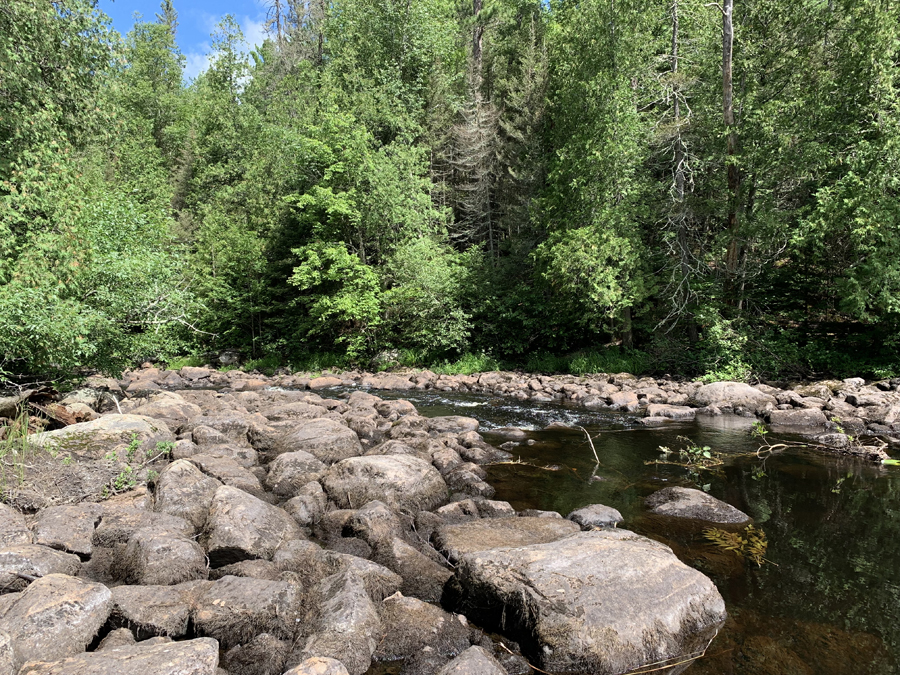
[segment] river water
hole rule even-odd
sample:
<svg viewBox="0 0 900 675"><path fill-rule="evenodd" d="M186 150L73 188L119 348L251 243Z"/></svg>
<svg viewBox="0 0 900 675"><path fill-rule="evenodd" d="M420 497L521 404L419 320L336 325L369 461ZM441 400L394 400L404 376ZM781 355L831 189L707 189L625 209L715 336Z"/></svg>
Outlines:
<svg viewBox="0 0 900 675"><path fill-rule="evenodd" d="M704 656L686 670L696 675L890 675L899 673L896 660L900 654L900 467L884 467L795 447L759 458L760 441L749 433L753 419L725 416L650 428L636 424L634 417L478 395L426 392L375 392L384 398L404 398L413 402L424 416L465 415L479 419L486 440L498 446L506 440L490 430L511 425L527 430L528 440L511 449L517 462L488 466L488 481L498 490L495 498L510 502L515 509L555 510L564 515L581 506L600 503L618 508L625 519L621 526L667 543L685 563L705 572L716 583L728 606L729 619ZM646 512L642 500L657 489L672 485L700 488L748 513L767 538L766 561L760 567L712 544L703 537L703 525L656 518ZM724 455L725 464L715 470L692 472L680 466L657 464L661 446L681 447L680 435ZM555 422L583 426L595 440L597 463L582 430L551 425Z"/></svg>

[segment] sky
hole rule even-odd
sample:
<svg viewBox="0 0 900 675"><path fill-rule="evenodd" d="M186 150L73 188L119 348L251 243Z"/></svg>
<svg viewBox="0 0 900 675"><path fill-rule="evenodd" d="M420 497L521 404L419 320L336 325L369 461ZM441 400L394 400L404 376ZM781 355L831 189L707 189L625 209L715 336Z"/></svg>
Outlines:
<svg viewBox="0 0 900 675"><path fill-rule="evenodd" d="M262 0L172 0L178 15L177 42L186 59L185 80L193 79L206 68L211 44L210 35L221 18L227 14L232 14L240 25L249 48L261 45L265 37L266 3ZM155 21L160 9L160 0L99 0L99 8L112 19L113 27L124 36L134 25L134 13L139 13L145 21Z"/></svg>

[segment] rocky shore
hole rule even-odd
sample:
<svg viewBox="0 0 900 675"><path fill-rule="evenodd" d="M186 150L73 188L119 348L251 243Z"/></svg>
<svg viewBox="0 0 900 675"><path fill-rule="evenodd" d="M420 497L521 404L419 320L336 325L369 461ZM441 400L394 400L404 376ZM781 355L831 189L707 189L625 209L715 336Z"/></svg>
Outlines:
<svg viewBox="0 0 900 675"><path fill-rule="evenodd" d="M348 373L314 378L189 368L169 372L146 366L117 380L93 377L59 403L86 421L30 436L31 453L18 472L5 471L0 509L0 675L57 675L87 673L126 675L280 675L366 673L376 663L397 663L402 675L525 675L535 666L549 672L613 674L702 652L726 617L723 600L709 578L680 562L668 547L619 527L621 516L612 508L594 504L567 515L540 511L516 512L508 503L494 500L483 466L510 456L482 440L477 419L458 416L425 418L406 400L381 400L371 391L425 389L480 392L534 401L563 401L590 409L613 409L652 425L723 412L750 415L822 438L838 451L859 452L848 436L867 432L892 440L900 401L896 384L848 380L789 389L731 383L677 383L617 375L586 378L490 373L474 376ZM698 491L667 488L647 501L655 513L735 526L749 521L743 513ZM341 398L328 389L345 387Z"/></svg>

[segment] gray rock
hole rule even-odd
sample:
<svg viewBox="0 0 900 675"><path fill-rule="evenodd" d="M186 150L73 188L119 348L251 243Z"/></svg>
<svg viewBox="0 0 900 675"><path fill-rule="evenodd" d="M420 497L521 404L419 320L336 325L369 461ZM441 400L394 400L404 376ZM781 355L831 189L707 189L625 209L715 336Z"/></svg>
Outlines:
<svg viewBox="0 0 900 675"><path fill-rule="evenodd" d="M457 562L464 554L504 547L524 546L552 542L574 534L580 530L576 524L567 520L520 517L514 518L478 520L463 523L440 526L432 535L432 541L437 549L453 563Z"/></svg>
<svg viewBox="0 0 900 675"><path fill-rule="evenodd" d="M553 672L623 673L643 665L667 660L703 647L726 616L724 602L712 582L701 573L681 563L667 546L624 530L601 530L581 533L551 543L483 551L463 556L444 602L452 610L467 612L483 626L516 638L528 659L543 669Z"/></svg>
<svg viewBox="0 0 900 675"><path fill-rule="evenodd" d="M477 432L480 425L477 419L463 416L445 416L439 417L427 418L426 428L431 432L441 434L445 433L460 434L466 432L473 431Z"/></svg>
<svg viewBox="0 0 900 675"><path fill-rule="evenodd" d="M81 561L78 556L37 544L24 544L0 549L0 593L10 593L23 591L30 582L19 574L33 577L42 577L52 574L61 574L75 577L81 569Z"/></svg>
<svg viewBox="0 0 900 675"><path fill-rule="evenodd" d="M227 651L223 658L222 665L228 672L243 675L282 675L286 661L291 650L290 644L267 633L261 633L247 643L236 646Z"/></svg>
<svg viewBox="0 0 900 675"><path fill-rule="evenodd" d="M751 518L734 507L699 490L679 487L669 487L658 491L646 498L645 502L655 514L673 517L695 519L724 524L739 524L749 522Z"/></svg>
<svg viewBox="0 0 900 675"><path fill-rule="evenodd" d="M478 646L473 646L468 649L437 671L437 675L508 675L506 670L485 648Z"/></svg>
<svg viewBox="0 0 900 675"><path fill-rule="evenodd" d="M341 508L354 508L378 499L397 512L415 513L420 510L431 510L446 501L449 492L446 484L438 472L431 464L415 457L399 455L383 456L357 457L342 460L330 468L321 481L329 497Z"/></svg>
<svg viewBox="0 0 900 675"><path fill-rule="evenodd" d="M619 511L611 507L600 504L594 504L572 511L566 518L578 524L584 530L590 530L595 528L614 527L623 520Z"/></svg>
<svg viewBox="0 0 900 675"><path fill-rule="evenodd" d="M219 481L224 484L238 489L260 498L264 498L264 490L258 478L247 469L242 466L232 457L214 456L203 453L191 456L188 460L196 466L205 474Z"/></svg>
<svg viewBox="0 0 900 675"><path fill-rule="evenodd" d="M310 482L300 488L297 492L296 496L284 503L281 507L302 527L309 527L315 524L324 514L327 503L327 498L319 482Z"/></svg>
<svg viewBox="0 0 900 675"><path fill-rule="evenodd" d="M136 531L127 544L120 560L121 577L126 583L146 585L171 585L199 579L205 579L207 575L207 562L205 553L198 543L191 538L151 526Z"/></svg>
<svg viewBox="0 0 900 675"><path fill-rule="evenodd" d="M350 675L361 675L368 670L382 632L381 622L377 611L362 582L348 570L326 578L316 590L315 610L313 634L308 639L303 650L303 657L324 657L333 658L344 664Z"/></svg>
<svg viewBox="0 0 900 675"><path fill-rule="evenodd" d="M35 521L32 525L36 543L76 554L84 558L89 558L93 549L94 530L101 518L103 509L100 504L87 503L83 504L47 507L39 512Z"/></svg>
<svg viewBox="0 0 900 675"><path fill-rule="evenodd" d="M445 584L452 575L451 571L442 566L406 542L395 537L389 544L378 547L373 556L377 562L395 572L404 580L400 589L403 594L429 602L440 602Z"/></svg>
<svg viewBox="0 0 900 675"><path fill-rule="evenodd" d="M312 657L304 660L299 664L284 673L283 675L349 675L348 671L341 662L331 658L325 657Z"/></svg>
<svg viewBox="0 0 900 675"><path fill-rule="evenodd" d="M30 662L20 671L20 675L122 675L216 675L219 659L218 646L215 640L203 638L179 642L143 643L106 650L87 653L55 662Z"/></svg>
<svg viewBox="0 0 900 675"><path fill-rule="evenodd" d="M220 579L226 576L231 576L244 577L274 581L287 580L282 578L282 572L277 565L267 560L254 559L250 560L245 560L218 568L210 571L210 578L214 580Z"/></svg>
<svg viewBox="0 0 900 675"><path fill-rule="evenodd" d="M222 485L216 492L212 500L204 534L201 541L205 546L212 568L252 558L270 559L279 545L286 541L303 537L300 528L288 513L236 488Z"/></svg>
<svg viewBox="0 0 900 675"><path fill-rule="evenodd" d="M286 421L309 420L321 418L327 413L327 409L323 406L308 403L300 401L293 402L262 410L261 414L272 422Z"/></svg>
<svg viewBox="0 0 900 675"><path fill-rule="evenodd" d="M303 451L296 451L279 455L269 464L269 471L265 480L265 485L268 490L284 498L293 498L301 488L312 481L318 481L327 470L326 465L310 453Z"/></svg>
<svg viewBox="0 0 900 675"><path fill-rule="evenodd" d="M622 391L613 393L608 396L609 407L614 410L624 410L628 412L633 412L639 409L639 401L637 395L632 391Z"/></svg>
<svg viewBox="0 0 900 675"><path fill-rule="evenodd" d="M401 537L405 529L396 514L380 501L371 501L353 513L346 522L343 528L345 536L353 536L361 539L374 548L378 546L390 545L395 537Z"/></svg>
<svg viewBox="0 0 900 675"><path fill-rule="evenodd" d="M26 524L24 516L15 509L5 504L0 503L0 547L14 546L22 544L31 544L33 541L33 534Z"/></svg>
<svg viewBox="0 0 900 675"><path fill-rule="evenodd" d="M0 629L10 635L13 652L13 659L17 668L28 661L61 659L84 651L107 620L112 604L110 590L101 584L92 583L61 574L50 574L35 581L13 601L0 620Z"/></svg>
<svg viewBox="0 0 900 675"><path fill-rule="evenodd" d="M216 638L224 650L248 642L259 633L268 633L279 639L292 640L300 618L301 602L299 589L289 583L281 581L271 581L242 577L226 576L210 585L207 591L197 600L193 614L193 623L197 634Z"/></svg>
<svg viewBox="0 0 900 675"><path fill-rule="evenodd" d="M777 405L777 400L773 396L764 393L744 383L734 382L717 382L701 386L695 393L693 399L697 405L712 408L743 408L758 413L773 408Z"/></svg>
<svg viewBox="0 0 900 675"><path fill-rule="evenodd" d="M363 453L363 448L356 433L337 421L322 418L309 421L284 433L278 441L276 454L301 451L308 452L324 463L329 465L344 459L358 456Z"/></svg>
<svg viewBox="0 0 900 675"><path fill-rule="evenodd" d="M647 406L646 413L648 417L661 417L676 420L689 420L694 419L696 413L695 409L687 406L680 406L654 403Z"/></svg>
<svg viewBox="0 0 900 675"><path fill-rule="evenodd" d="M125 544L136 531L150 526L158 531L165 531L188 537L194 533L194 527L182 518L164 513L160 513L125 504L112 504L108 502L103 504L102 520L94 531L93 538L94 546L109 548L120 543Z"/></svg>
<svg viewBox="0 0 900 675"><path fill-rule="evenodd" d="M180 396L167 392L163 396L157 397L153 400L131 411L132 415L139 415L164 422L171 431L176 432L190 420L201 414L200 407L185 400Z"/></svg>
<svg viewBox="0 0 900 675"><path fill-rule="evenodd" d="M394 661L411 657L428 648L449 659L470 647L469 634L470 630L467 620L459 615L453 615L432 604L398 593L385 599L381 607L382 633L374 658L379 661Z"/></svg>
<svg viewBox="0 0 900 675"><path fill-rule="evenodd" d="M58 430L31 435L28 440L32 445L60 453L66 453L81 459L102 459L117 446L123 443L127 445L135 438L139 440L142 448L153 449L158 442L171 442L175 440L173 435L163 422L144 416L128 414L109 414L92 421L71 425Z"/></svg>
<svg viewBox="0 0 900 675"><path fill-rule="evenodd" d="M111 649L116 649L120 647L130 646L135 644L136 640L132 632L126 628L118 628L111 631L107 634L96 648L98 652Z"/></svg>
<svg viewBox="0 0 900 675"><path fill-rule="evenodd" d="M479 515L483 518L498 518L515 517L516 513L512 506L507 501L500 501L487 499L476 502Z"/></svg>
<svg viewBox="0 0 900 675"><path fill-rule="evenodd" d="M110 619L112 625L127 628L135 633L140 640L156 636L183 637L187 634L193 608L197 602L211 587L212 581L199 581L170 586L118 586L112 589L113 610Z"/></svg>
<svg viewBox="0 0 900 675"><path fill-rule="evenodd" d="M794 409L790 410L772 410L767 415L769 423L773 425L794 426L825 426L828 420L823 412L817 409Z"/></svg>
<svg viewBox="0 0 900 675"><path fill-rule="evenodd" d="M186 460L176 460L163 471L157 480L154 509L159 512L166 513L184 519L198 532L205 526L211 504L215 493L222 484L218 481L205 475L194 465Z"/></svg>

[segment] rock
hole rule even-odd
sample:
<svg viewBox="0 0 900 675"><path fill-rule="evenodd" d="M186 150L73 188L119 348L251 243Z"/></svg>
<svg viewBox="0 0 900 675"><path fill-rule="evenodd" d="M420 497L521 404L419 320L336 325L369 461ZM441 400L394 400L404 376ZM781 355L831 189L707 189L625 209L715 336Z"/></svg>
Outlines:
<svg viewBox="0 0 900 675"><path fill-rule="evenodd" d="M558 519L564 518L561 514L555 511L549 511L533 509L526 509L516 514L520 517L534 517Z"/></svg>
<svg viewBox="0 0 900 675"><path fill-rule="evenodd" d="M129 444L134 437L140 441L142 450L152 451L159 442L174 442L174 436L163 422L147 417L130 414L113 414L103 416L95 420L71 425L58 430L30 435L28 440L32 445L55 452L69 454L77 458L97 460L102 459L118 445Z"/></svg>
<svg viewBox="0 0 900 675"><path fill-rule="evenodd" d="M326 578L316 590L314 629L303 650L304 657L315 656L333 658L343 663L350 675L363 675L369 668L383 628L378 613L361 580L346 570Z"/></svg>
<svg viewBox="0 0 900 675"><path fill-rule="evenodd" d="M188 402L178 395L167 393L164 397L160 397L131 411L131 415L139 415L164 422L170 430L176 433L191 419L201 414L201 410L198 405Z"/></svg>
<svg viewBox="0 0 900 675"><path fill-rule="evenodd" d="M324 514L328 499L319 483L314 481L305 485L298 490L295 497L282 504L282 508L302 527L312 527Z"/></svg>
<svg viewBox="0 0 900 675"><path fill-rule="evenodd" d="M468 649L437 671L437 675L508 675L506 670L485 648L478 646L473 646Z"/></svg>
<svg viewBox="0 0 900 675"><path fill-rule="evenodd" d="M84 654L54 662L30 662L21 670L19 675L117 675L216 675L219 658L218 645L214 639L200 638L181 642L143 643Z"/></svg>
<svg viewBox="0 0 900 675"><path fill-rule="evenodd" d="M238 489L228 486L222 486L216 492L213 498L204 534L201 540L205 547L212 567L217 567L247 559L255 558L270 559L280 544L303 536L296 522L284 511Z"/></svg>
<svg viewBox="0 0 900 675"><path fill-rule="evenodd" d="M42 577L52 574L61 574L75 577L81 569L81 561L78 556L37 544L21 544L0 549L0 593L9 593L23 591L28 584L28 580L17 575L23 574L33 577Z"/></svg>
<svg viewBox="0 0 900 675"><path fill-rule="evenodd" d="M188 522L197 533L204 528L213 498L222 483L205 475L193 464L186 460L177 460L164 469L157 480L154 507L156 511L179 517Z"/></svg>
<svg viewBox="0 0 900 675"><path fill-rule="evenodd" d="M630 412L638 411L639 405L639 401L637 395L632 391L622 391L610 394L608 398L609 407L614 410L624 410Z"/></svg>
<svg viewBox="0 0 900 675"><path fill-rule="evenodd" d="M341 662L331 658L325 657L313 657L306 659L296 666L282 675L349 675L348 671Z"/></svg>
<svg viewBox="0 0 900 675"><path fill-rule="evenodd" d="M119 628L111 631L106 635L97 647L96 651L102 651L121 647L134 645L136 640L132 632L126 628Z"/></svg>
<svg viewBox="0 0 900 675"><path fill-rule="evenodd" d="M750 522L750 517L734 507L699 490L679 487L669 487L658 491L646 498L645 502L655 514L673 517L695 519L724 524L738 524Z"/></svg>
<svg viewBox="0 0 900 675"><path fill-rule="evenodd" d="M282 675L286 661L291 650L289 644L267 633L261 633L248 642L234 647L225 654L222 665L229 672L244 675Z"/></svg>
<svg viewBox="0 0 900 675"><path fill-rule="evenodd" d="M471 499L464 499L450 503L441 507L434 512L441 517L443 523L455 523L464 522L481 518L477 503Z"/></svg>
<svg viewBox="0 0 900 675"><path fill-rule="evenodd" d="M517 639L528 659L546 671L561 672L621 673L704 648L715 630L726 617L724 602L712 582L701 573L681 563L667 546L624 530L601 530L581 533L551 543L470 553L462 557L444 603L455 611L470 611L484 628L498 630Z"/></svg>
<svg viewBox="0 0 900 675"><path fill-rule="evenodd" d="M479 515L483 518L497 518L516 517L516 512L508 502L495 500L486 499L476 502Z"/></svg>
<svg viewBox="0 0 900 675"><path fill-rule="evenodd" d="M355 432L335 420L322 418L309 421L284 433L280 438L277 444L276 454L303 451L310 453L324 463L329 465L344 459L360 456L363 452L363 448Z"/></svg>
<svg viewBox="0 0 900 675"><path fill-rule="evenodd" d="M394 538L389 545L383 545L376 549L374 556L377 561L398 574L404 580L400 590L404 594L429 602L440 602L445 584L452 575L450 571L399 538Z"/></svg>
<svg viewBox="0 0 900 675"><path fill-rule="evenodd" d="M195 383L200 380L207 379L212 375L212 371L207 368L186 366L179 371L182 379L191 383Z"/></svg>
<svg viewBox="0 0 900 675"><path fill-rule="evenodd" d="M76 505L52 506L41 510L32 526L35 537L35 543L74 553L85 559L90 557L93 549L93 539L95 528L101 519L103 508L100 504L85 503Z"/></svg>
<svg viewBox="0 0 900 675"><path fill-rule="evenodd" d="M155 527L139 529L130 539L121 557L121 577L127 584L156 585L171 585L198 579L205 579L207 575L207 562L205 553L198 543L192 539Z"/></svg>
<svg viewBox="0 0 900 675"><path fill-rule="evenodd" d="M83 652L107 620L112 604L110 590L101 584L92 583L61 574L50 574L35 581L13 601L0 620L0 629L9 634L13 650L14 662L17 668L26 662L40 659L52 661Z"/></svg>
<svg viewBox="0 0 900 675"><path fill-rule="evenodd" d="M198 598L193 615L193 623L197 634L217 638L221 647L225 649L248 642L259 633L269 633L279 639L292 640L301 614L300 595L296 587L284 581L269 581L243 577L226 576L212 584L207 592Z"/></svg>
<svg viewBox="0 0 900 675"><path fill-rule="evenodd" d="M438 417L428 418L426 425L428 430L434 433L441 434L445 433L458 434L470 431L477 431L480 425L477 419L461 416L444 416Z"/></svg>
<svg viewBox="0 0 900 675"><path fill-rule="evenodd" d="M269 471L265 480L265 485L268 490L282 497L289 498L294 497L302 487L313 481L318 481L327 470L326 465L308 452L298 451L281 454L269 464Z"/></svg>
<svg viewBox="0 0 900 675"><path fill-rule="evenodd" d="M271 422L306 420L321 418L327 413L327 409L323 406L313 404L301 401L295 401L261 411L261 414Z"/></svg>
<svg viewBox="0 0 900 675"><path fill-rule="evenodd" d="M379 501L371 501L353 513L346 522L343 529L346 536L358 537L374 548L380 545L390 545L394 538L402 535L404 529L398 517L383 503Z"/></svg>
<svg viewBox="0 0 900 675"><path fill-rule="evenodd" d="M151 527L159 531L164 531L187 537L194 535L194 527L182 518L164 513L159 513L128 505L116 505L108 502L103 504L102 518L93 535L93 545L108 548L120 543L125 545L135 532L141 529Z"/></svg>
<svg viewBox="0 0 900 675"><path fill-rule="evenodd" d="M817 409L793 409L791 410L773 410L769 412L767 416L769 423L773 425L796 426L825 426L828 420L822 411Z"/></svg>
<svg viewBox="0 0 900 675"><path fill-rule="evenodd" d="M623 520L619 511L611 507L599 504L594 504L572 511L566 518L579 525L584 530L590 530L595 528L614 527Z"/></svg>
<svg viewBox="0 0 900 675"><path fill-rule="evenodd" d="M22 544L31 544L33 541L33 535L31 530L27 527L24 516L15 509L5 504L0 503L0 547L16 546Z"/></svg>
<svg viewBox="0 0 900 675"><path fill-rule="evenodd" d="M680 406L654 403L647 406L646 413L648 417L660 417L675 420L687 420L694 419L696 413L695 409L687 406Z"/></svg>
<svg viewBox="0 0 900 675"><path fill-rule="evenodd" d="M434 605L398 593L385 599L381 607L382 633L374 658L379 661L394 661L411 657L427 649L433 650L447 659L451 658L470 647L468 622L462 617L450 614Z"/></svg>
<svg viewBox="0 0 900 675"><path fill-rule="evenodd" d="M208 581L197 581L171 586L118 586L112 589L113 608L110 618L111 625L128 628L141 640L156 636L183 637L188 633L192 610L199 598L208 591L213 583Z"/></svg>
<svg viewBox="0 0 900 675"><path fill-rule="evenodd" d="M396 512L415 513L420 510L431 510L446 501L449 492L446 484L436 469L430 464L416 457L398 455L355 457L343 460L331 467L322 479L322 483L328 496L341 508L353 508L378 499Z"/></svg>
<svg viewBox="0 0 900 675"><path fill-rule="evenodd" d="M463 523L440 526L431 536L436 548L454 564L465 554L503 547L523 546L552 542L577 533L580 529L576 524L569 521L546 518L536 518L521 517L514 518L478 520Z"/></svg>
<svg viewBox="0 0 900 675"><path fill-rule="evenodd" d="M224 484L238 489L260 498L263 498L265 494L262 486L258 478L231 457L219 457L206 454L196 454L187 459L205 474L219 481Z"/></svg>
<svg viewBox="0 0 900 675"><path fill-rule="evenodd" d="M692 397L698 406L735 409L744 408L756 413L760 413L777 405L777 401L773 396L764 393L744 383L732 382L717 382L701 386Z"/></svg>
<svg viewBox="0 0 900 675"><path fill-rule="evenodd" d="M320 377L311 379L308 384L309 390L317 390L341 386L342 384L341 380L335 377L329 377Z"/></svg>

